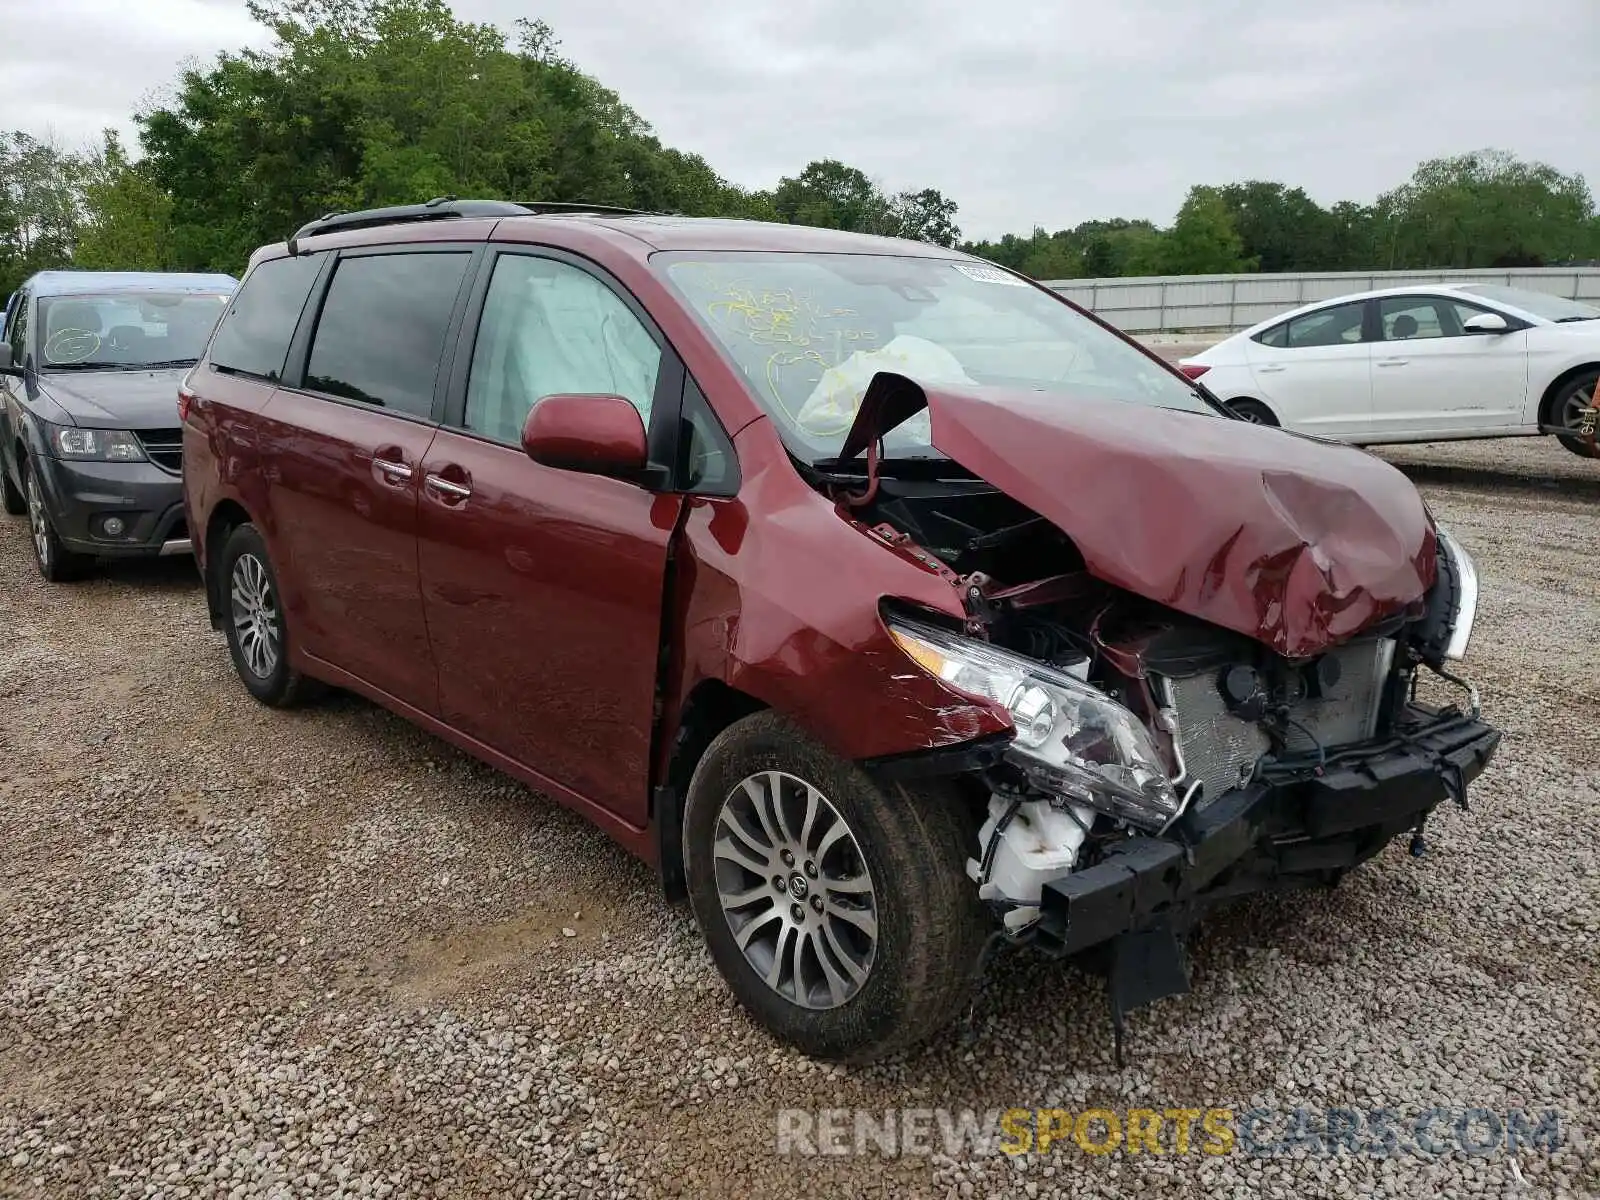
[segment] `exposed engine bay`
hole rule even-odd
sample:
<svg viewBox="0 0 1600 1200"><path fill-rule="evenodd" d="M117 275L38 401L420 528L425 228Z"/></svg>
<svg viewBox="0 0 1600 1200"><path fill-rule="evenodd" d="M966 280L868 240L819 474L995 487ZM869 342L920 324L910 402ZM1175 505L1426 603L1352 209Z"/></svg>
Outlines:
<svg viewBox="0 0 1600 1200"><path fill-rule="evenodd" d="M1018 734L1002 760L983 771L984 821L967 871L1012 936L1022 936L1038 920L1044 886L1095 864L1133 837L1162 837L1186 812L1198 812L1284 766L1316 773L1405 735L1400 725L1423 666L1466 688L1443 668L1460 619L1471 563L1440 533L1439 571L1431 592L1406 608L1313 655L1291 659L1253 638L1182 613L1096 578L1066 531L948 460L914 460L870 465L865 482L853 472L819 474L816 484L838 500L842 512L876 537L938 568L961 594L968 618L959 630L921 613L885 612L894 636L913 659L962 690L986 695L1009 708Z"/></svg>

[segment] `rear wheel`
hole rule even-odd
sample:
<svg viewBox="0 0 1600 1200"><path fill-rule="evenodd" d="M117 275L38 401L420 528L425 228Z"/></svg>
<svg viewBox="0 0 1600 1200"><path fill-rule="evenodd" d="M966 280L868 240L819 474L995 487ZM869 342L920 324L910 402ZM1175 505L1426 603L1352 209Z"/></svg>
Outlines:
<svg viewBox="0 0 1600 1200"><path fill-rule="evenodd" d="M37 566L42 576L49 582L65 582L81 578L92 564L93 559L68 550L61 542L56 532L45 502L43 491L31 464L26 459L20 465L26 509L30 525L31 541Z"/></svg>
<svg viewBox="0 0 1600 1200"><path fill-rule="evenodd" d="M1245 398L1228 402L1226 407L1242 420L1259 425L1278 426L1280 422L1266 405L1254 400Z"/></svg>
<svg viewBox="0 0 1600 1200"><path fill-rule="evenodd" d="M289 666L289 642L279 586L264 540L253 523L237 526L228 537L217 565L225 599L225 631L235 669L247 689L262 703L275 707L291 707L308 698L316 684Z"/></svg>
<svg viewBox="0 0 1600 1200"><path fill-rule="evenodd" d="M1596 393L1600 384L1600 369L1591 369L1565 382L1554 397L1551 410L1552 424L1577 431L1584 420L1585 410L1593 406L1600 406L1600 396ZM1571 434L1557 434L1558 440L1568 450L1583 457L1594 458L1600 456L1594 440L1585 435L1575 432Z"/></svg>
<svg viewBox="0 0 1600 1200"><path fill-rule="evenodd" d="M775 1035L815 1057L863 1062L908 1046L945 1028L969 1001L990 922L964 869L977 838L959 794L950 786L881 789L855 765L838 759L778 714L763 711L736 722L712 742L695 773L684 812L684 855L690 899L715 963L744 1007Z"/></svg>

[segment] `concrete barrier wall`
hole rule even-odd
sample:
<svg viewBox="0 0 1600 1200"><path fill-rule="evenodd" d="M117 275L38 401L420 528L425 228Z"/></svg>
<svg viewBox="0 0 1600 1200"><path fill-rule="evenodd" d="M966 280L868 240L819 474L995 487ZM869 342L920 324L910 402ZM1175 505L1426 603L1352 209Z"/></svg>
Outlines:
<svg viewBox="0 0 1600 1200"><path fill-rule="evenodd" d="M1244 329L1300 305L1347 294L1407 284L1474 281L1497 283L1600 304L1600 268L1546 268L1542 269L1265 274L1117 278L1047 281L1047 285L1129 333Z"/></svg>

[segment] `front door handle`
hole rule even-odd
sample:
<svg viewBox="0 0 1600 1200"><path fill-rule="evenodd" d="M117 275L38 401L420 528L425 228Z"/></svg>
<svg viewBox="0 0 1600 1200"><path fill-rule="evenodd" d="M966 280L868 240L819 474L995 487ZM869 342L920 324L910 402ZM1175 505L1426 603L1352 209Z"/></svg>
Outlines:
<svg viewBox="0 0 1600 1200"><path fill-rule="evenodd" d="M414 473L413 468L408 464L375 457L372 465L390 479L397 482L401 482L411 479Z"/></svg>
<svg viewBox="0 0 1600 1200"><path fill-rule="evenodd" d="M425 476L424 483L427 489L449 500L462 500L472 496L472 491L470 487L445 478L437 474L431 473Z"/></svg>
<svg viewBox="0 0 1600 1200"><path fill-rule="evenodd" d="M1378 360L1376 365L1383 367L1403 366L1408 364L1409 360L1404 358L1390 358L1388 359Z"/></svg>

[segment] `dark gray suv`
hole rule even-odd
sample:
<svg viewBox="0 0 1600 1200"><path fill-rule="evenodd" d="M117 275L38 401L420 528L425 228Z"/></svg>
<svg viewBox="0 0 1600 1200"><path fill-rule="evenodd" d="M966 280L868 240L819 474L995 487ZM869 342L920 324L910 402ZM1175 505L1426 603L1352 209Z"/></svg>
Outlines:
<svg viewBox="0 0 1600 1200"><path fill-rule="evenodd" d="M81 575L96 558L189 553L182 501L181 436L176 399L182 375L195 363L238 283L231 275L54 271L35 274L7 301L0 360L0 498L7 513L28 515L38 567L47 580L60 581Z"/></svg>

